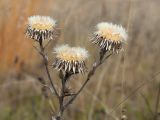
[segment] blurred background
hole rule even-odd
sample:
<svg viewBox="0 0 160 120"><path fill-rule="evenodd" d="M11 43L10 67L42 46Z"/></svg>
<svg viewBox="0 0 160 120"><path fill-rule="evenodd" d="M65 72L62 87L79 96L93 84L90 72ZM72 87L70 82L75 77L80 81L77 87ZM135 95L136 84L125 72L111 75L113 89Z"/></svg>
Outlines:
<svg viewBox="0 0 160 120"><path fill-rule="evenodd" d="M59 29L62 30L58 40L53 42L49 45L47 50L49 55L49 63L52 64L53 58L52 48L57 44L69 44L72 46L78 46L85 47L91 54L87 65L89 69L98 56L98 48L90 43L89 40L96 24L103 21L120 24L128 30L129 37L128 42L125 46L125 52L112 56L99 68L94 76L82 93L76 100L67 110L64 115L64 120L97 120L114 119L109 117L110 115L120 119L125 114L129 120L160 120L159 113L160 115L160 97L160 77L158 73L160 72L160 39L160 24L159 26L160 18L159 14L160 10L160 0L33 0L0 0L0 92L0 120L48 120L51 112L50 105L52 105L53 109L57 109L57 103L54 97L45 97L42 87L38 80L41 77L47 81L46 73L45 73L41 58L33 47L35 43L31 40L26 38L24 34L27 20L28 17L34 15L43 15L50 16L57 20ZM76 90L84 81L87 75L79 75L73 77L70 84L71 90ZM50 66L50 71L55 83L58 84L58 72L54 70ZM132 94L122 105L118 104L131 94ZM123 114L122 113L122 106L123 104ZM123 90L122 87L122 80L123 82ZM125 93L122 95L122 90ZM141 89L135 90L140 87Z"/></svg>

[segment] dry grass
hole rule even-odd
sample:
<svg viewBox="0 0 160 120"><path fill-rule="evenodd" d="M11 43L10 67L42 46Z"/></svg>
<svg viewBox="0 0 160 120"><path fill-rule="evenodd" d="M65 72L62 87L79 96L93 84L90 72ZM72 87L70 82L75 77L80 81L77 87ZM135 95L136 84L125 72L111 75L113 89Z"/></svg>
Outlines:
<svg viewBox="0 0 160 120"><path fill-rule="evenodd" d="M104 110L110 110L121 101L121 83L122 79L125 79L125 97L138 86L145 81L150 80L152 75L160 71L160 67L159 63L160 59L159 53L160 49L159 33L160 29L159 23L160 19L159 14L160 9L159 7L160 1L156 0L131 0L131 6L129 0L51 0L43 1L37 0L31 1L33 0L1 0L0 9L0 66L1 66L0 70L1 78L5 76L9 76L11 75L6 73L21 73L22 69L30 73L40 73L42 77L43 75L41 71L35 72L38 67L39 70L39 62L37 63L38 58L35 51L32 47L32 42L24 37L25 22L28 16L36 14L45 15L49 15L58 20L62 32L58 44L65 43L78 46L84 46L93 54L90 58L89 67L97 55L97 50L95 46L91 45L88 41L90 34L94 29L94 25L101 21L107 21L120 24L126 27L129 26L129 40L126 46L124 64L122 59L123 55L114 56L106 62L105 66L100 68L93 79L75 103L73 104L65 115L66 120L86 120L90 114L90 120L104 120L101 118L105 118ZM124 105L127 111L126 113L130 120L150 120L152 116L151 112L148 108L143 97L138 93L141 93L148 99L152 112L155 108L156 95L158 88L158 80L159 76L157 76L155 80L147 84L133 96L128 99ZM12 101L9 97L4 101L1 97L0 104L2 105L0 109L4 111L6 107L13 107L8 104ZM5 78L2 84L6 84L14 78L9 77ZM116 116L120 117L121 113L121 109L119 108L115 110ZM72 83L79 85L82 81L83 76L76 78L79 82ZM8 94L8 89L2 93L4 94ZM15 90L15 96L19 96L18 92ZM41 106L42 110L38 110L39 113L45 109ZM13 120L15 118L11 116L9 120ZM20 116L19 111L14 113ZM26 84L36 84L35 82ZM29 93L24 92L24 96ZM23 99L19 101L23 103ZM21 109L21 106L16 109ZM50 70L54 73L56 71Z"/></svg>

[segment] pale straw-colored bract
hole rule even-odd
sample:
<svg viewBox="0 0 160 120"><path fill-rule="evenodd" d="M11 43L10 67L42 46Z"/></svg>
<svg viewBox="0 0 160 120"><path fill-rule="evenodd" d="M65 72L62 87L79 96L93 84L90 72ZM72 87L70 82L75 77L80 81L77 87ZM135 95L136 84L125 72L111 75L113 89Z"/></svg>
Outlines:
<svg viewBox="0 0 160 120"><path fill-rule="evenodd" d="M40 16L36 15L38 16L32 16L28 18L28 20L26 32L26 36L32 39L39 41L41 40L42 41L48 39L46 40L50 39L49 40L53 39L53 37L56 25L56 21L50 17L48 16Z"/></svg>
<svg viewBox="0 0 160 120"><path fill-rule="evenodd" d="M99 45L101 49L105 49L106 51L110 51L117 52L117 54L122 47L122 44L126 42L127 40L127 34L125 29L120 25L118 25L110 23L105 22L101 22L96 25L96 31L94 32L94 36L92 40L92 42Z"/></svg>
<svg viewBox="0 0 160 120"><path fill-rule="evenodd" d="M86 49L79 47L71 47L68 45L62 45L60 46L56 46L58 47L54 48L54 52L56 55L56 59L54 63L53 64L54 68L58 69L59 70L64 70L65 72L78 73L84 73L86 71L86 67L85 62L87 59L89 55L88 56L88 51Z"/></svg>

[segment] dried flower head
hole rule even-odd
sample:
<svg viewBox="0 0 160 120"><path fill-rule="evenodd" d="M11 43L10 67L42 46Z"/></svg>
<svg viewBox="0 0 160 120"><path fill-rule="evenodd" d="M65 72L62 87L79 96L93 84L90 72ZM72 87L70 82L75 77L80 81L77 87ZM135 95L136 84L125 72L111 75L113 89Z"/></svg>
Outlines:
<svg viewBox="0 0 160 120"><path fill-rule="evenodd" d="M72 73L84 73L86 71L86 67L85 62L89 55L88 56L88 51L83 48L77 47L71 47L67 45L63 45L59 46L54 49L54 53L56 53L56 59L54 63L53 62L53 67L59 70L64 70L65 72Z"/></svg>
<svg viewBox="0 0 160 120"><path fill-rule="evenodd" d="M94 33L94 36L92 40L92 42L99 45L101 49L105 49L106 51L110 51L117 52L117 54L122 47L122 44L126 42L127 38L127 34L125 30L122 26L118 25L115 25L111 23L103 22L98 24L97 23L96 30Z"/></svg>
<svg viewBox="0 0 160 120"><path fill-rule="evenodd" d="M53 38L54 33L56 25L56 21L55 20L48 16L40 16L36 15L38 16L32 16L28 18L28 20L26 32L26 36L37 41L52 40Z"/></svg>

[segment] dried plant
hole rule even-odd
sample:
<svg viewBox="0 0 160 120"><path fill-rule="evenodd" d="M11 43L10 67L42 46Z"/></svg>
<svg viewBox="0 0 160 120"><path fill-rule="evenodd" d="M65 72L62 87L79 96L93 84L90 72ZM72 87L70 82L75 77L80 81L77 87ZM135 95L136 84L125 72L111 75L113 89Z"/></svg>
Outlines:
<svg viewBox="0 0 160 120"><path fill-rule="evenodd" d="M47 75L50 82L51 86L47 86L56 97L58 99L59 103L59 109L57 113L57 114L52 116L52 120L62 120L64 111L68 108L69 105L73 103L73 102L82 91L87 84L89 82L99 66L101 66L110 56L123 50L123 44L126 42L127 38L127 34L124 28L121 26L110 23L105 22L97 24L96 29L96 30L93 35L93 37L91 41L93 43L98 44L99 48L100 48L99 52L99 56L98 60L93 63L92 67L88 72L87 67L86 60L88 59L89 55L88 51L86 49L79 47L71 47L68 45L64 45L58 46L54 48L55 60L52 65L53 67L59 71L59 77L61 80L61 86L57 87L61 90L56 89L55 85L54 80L52 80L48 67L48 57L45 51L46 46L44 45L46 41L54 40L53 39L56 32L56 22L52 18L45 16L33 16L28 18L28 25L26 31L26 36L38 42L39 46L38 48L35 47L39 54L42 56L46 70ZM69 83L70 78L72 75L76 75L79 74L87 74L87 77L85 81L79 89L78 91L72 91L67 87L67 83Z"/></svg>

